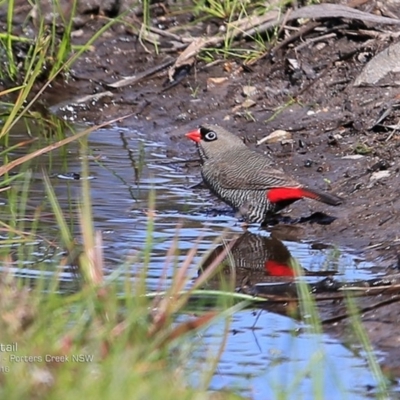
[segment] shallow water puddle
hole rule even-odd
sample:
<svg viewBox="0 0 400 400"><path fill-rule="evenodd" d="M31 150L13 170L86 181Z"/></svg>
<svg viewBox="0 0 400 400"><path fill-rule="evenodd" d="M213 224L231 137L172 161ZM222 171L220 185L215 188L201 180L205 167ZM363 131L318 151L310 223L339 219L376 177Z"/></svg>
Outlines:
<svg viewBox="0 0 400 400"><path fill-rule="evenodd" d="M261 265L261 280L265 275L265 249L263 244L270 234L252 226L246 234L235 217L225 213L208 212L214 207L214 200L206 190L195 190L188 188L199 182L200 176L188 176L182 164L170 164L166 144L146 141L145 136L135 131L122 129L100 130L91 136L89 146L93 158L90 162L91 188L95 227L103 233L104 253L109 274L125 259L142 251L146 242L148 222L148 201L150 193L154 190L156 203L151 261L149 268L148 290L159 289L159 278L165 266L166 251L172 247L179 223L178 246L180 253L177 259L179 265L199 237L198 255L190 270L193 277L197 276L197 268L202 255L217 245L212 243L227 229L241 237L251 237L250 242L257 247L250 250ZM255 311L247 310L238 313L234 316L226 349L212 382L213 388L231 387L259 399L272 398L271 387L294 381L310 362L310 354L315 354L315 343L320 341L323 349L325 386L327 398L333 398L338 389L351 394L358 393L362 396L367 384L373 385L373 381L362 358L353 354L341 344L324 335L320 339L303 333L293 334L300 325L288 317L265 311ZM339 278L346 280L365 279L371 277L370 266L345 249L338 251L331 249L317 250L313 244L305 242L278 241L282 247L308 271L336 270ZM66 171L63 162L52 157L50 175L59 200L65 211L77 216L80 181L65 179L57 175L67 173L80 173L81 167L78 151L69 151ZM223 327L216 323L203 336L206 349L215 347L219 342ZM43 185L40 173L36 173L28 201L39 205L43 195ZM312 382L306 376L298 385L296 393L303 393L306 399L312 391ZM39 231L48 233L57 229L52 218L43 218ZM37 272L29 269L28 264L22 272L25 276L35 276ZM40 161L41 166L49 166L49 155ZM132 273L137 272L140 262L130 268ZM173 272L173 265L167 270L170 277ZM62 276L67 283L72 276ZM79 237L79 226L75 229Z"/></svg>
<svg viewBox="0 0 400 400"><path fill-rule="evenodd" d="M280 397L290 399L310 399L314 398L333 399L364 399L373 396L374 379L369 372L367 363L356 352L345 347L341 342L326 335L316 336L303 331L299 328L300 324L289 318L265 311L244 310L233 317L230 325L227 342L216 372L211 382L212 389L217 390L228 388L233 388L252 399L275 399ZM217 323L212 325L202 337L205 351L196 355L205 360L218 352L225 327L223 323ZM320 397L316 396L314 390L318 387Z"/></svg>

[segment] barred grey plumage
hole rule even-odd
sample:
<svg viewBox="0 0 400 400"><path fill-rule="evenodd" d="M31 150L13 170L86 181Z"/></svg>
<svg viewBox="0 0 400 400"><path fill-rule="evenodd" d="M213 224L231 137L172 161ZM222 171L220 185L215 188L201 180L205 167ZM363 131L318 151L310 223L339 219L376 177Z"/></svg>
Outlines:
<svg viewBox="0 0 400 400"><path fill-rule="evenodd" d="M224 268L221 271L225 274L229 274L234 270L239 287L244 280L248 283L273 282L288 281L295 277L300 271L295 268L296 263L301 270L301 274L309 276L331 276L338 272L334 270L310 271L301 267L298 262L291 254L289 250L282 241L274 237L255 234L247 231L235 240L228 253L226 247L226 243L217 246L211 251L200 267L199 274L203 272L213 264L223 251L227 254L221 263ZM218 286L222 282L216 274Z"/></svg>
<svg viewBox="0 0 400 400"><path fill-rule="evenodd" d="M337 196L303 186L293 178L289 176L283 171L274 167L273 160L251 150L243 143L241 139L224 129L215 125L203 125L198 129L185 135L196 142L202 163L201 173L204 181L214 194L236 210L249 222L265 222L271 214L275 213L299 199L307 197L335 206L341 204L341 199Z"/></svg>
<svg viewBox="0 0 400 400"><path fill-rule="evenodd" d="M238 238L234 239L234 243L222 263L224 267L223 272L227 274L234 270L239 286L245 278L248 284L249 281L253 284L261 282L271 282L288 281L288 278L292 277L296 274L292 268L293 259L287 247L279 240L275 238L257 235L247 231ZM199 272L200 274L215 262L216 258L224 251L226 251L225 245L217 245L204 261L201 266ZM269 270L269 265L282 267L279 274ZM217 283L220 285L220 278Z"/></svg>

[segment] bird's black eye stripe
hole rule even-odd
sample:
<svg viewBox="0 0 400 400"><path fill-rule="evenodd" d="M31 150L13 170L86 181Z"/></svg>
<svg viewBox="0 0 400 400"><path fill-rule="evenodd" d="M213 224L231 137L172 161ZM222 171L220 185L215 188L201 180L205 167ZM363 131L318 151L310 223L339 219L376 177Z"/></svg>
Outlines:
<svg viewBox="0 0 400 400"><path fill-rule="evenodd" d="M202 137L205 141L212 141L217 139L217 134L212 130L208 129L204 127L200 127L200 133Z"/></svg>

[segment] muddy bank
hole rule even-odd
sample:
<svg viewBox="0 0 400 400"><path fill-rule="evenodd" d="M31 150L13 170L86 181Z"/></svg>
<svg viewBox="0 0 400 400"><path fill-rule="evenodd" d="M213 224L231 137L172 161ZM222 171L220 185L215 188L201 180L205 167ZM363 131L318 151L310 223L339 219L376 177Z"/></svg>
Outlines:
<svg viewBox="0 0 400 400"><path fill-rule="evenodd" d="M352 246L364 252L369 259L375 260L383 267L394 265L399 247L398 230L400 201L398 184L399 135L383 126L371 129L384 110L391 109L384 124L395 124L399 117L400 111L396 106L397 86L367 87L356 87L352 84L366 63L360 54L373 54L385 45L382 41L353 39L351 35L343 34L308 45L299 50L291 48L280 51L272 59L267 57L245 70L239 60L223 60L210 68L200 60L193 68L190 74L179 84L168 90L164 89L165 75L153 76L134 85L118 89L111 89L106 85L124 77L134 75L160 64L165 60L165 53L157 57L147 53L134 37L111 30L96 43L94 52L79 60L74 67L67 85L58 82L46 96L46 102L50 105L66 101L78 95L87 95L108 90L109 96L72 108L60 107L59 114L69 119L99 122L133 112L132 117L122 122L125 126L147 132L149 136L170 143L170 155L193 159L197 159L196 148L183 137L184 133L203 122L218 123L243 137L249 146L255 148L257 140L278 129L290 132L292 139L285 143L263 144L256 149L275 158L278 165L303 182L324 189L331 190L345 199L345 205L334 209L309 201L297 202L288 213L294 218L315 211L323 211L338 218L328 227L312 224L302 226L304 238L316 238L336 244ZM240 107L246 98L244 91L245 86L252 86L254 105L249 108ZM287 65L288 59L295 59L302 67L295 77ZM209 78L227 78L222 83L214 84ZM90 30L95 30L96 20ZM197 168L193 163L187 168ZM80 40L85 42L85 33Z"/></svg>

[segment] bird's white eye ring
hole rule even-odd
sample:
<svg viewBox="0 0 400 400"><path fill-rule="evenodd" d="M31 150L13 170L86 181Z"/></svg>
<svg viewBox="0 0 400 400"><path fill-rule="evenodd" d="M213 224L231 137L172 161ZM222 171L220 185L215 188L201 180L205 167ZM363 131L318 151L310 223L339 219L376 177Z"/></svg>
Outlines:
<svg viewBox="0 0 400 400"><path fill-rule="evenodd" d="M217 138L217 134L215 132L211 131L209 132L204 136L205 140L210 141L216 140Z"/></svg>

